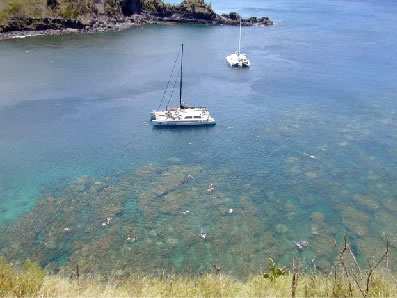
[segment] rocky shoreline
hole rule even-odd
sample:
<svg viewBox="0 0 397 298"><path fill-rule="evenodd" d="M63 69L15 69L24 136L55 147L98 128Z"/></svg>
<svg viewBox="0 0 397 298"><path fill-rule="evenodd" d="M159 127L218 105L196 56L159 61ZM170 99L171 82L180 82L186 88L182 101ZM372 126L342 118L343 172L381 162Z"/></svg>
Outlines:
<svg viewBox="0 0 397 298"><path fill-rule="evenodd" d="M187 12L176 12L164 15L158 15L148 12L143 12L129 16L120 15L114 16L103 15L95 17L73 19L51 18L14 18L9 21L7 25L0 26L0 40L29 37L34 36L50 36L74 34L88 34L104 32L111 32L120 31L134 27L156 24L168 25L175 24L193 24L216 25L240 25L240 15L234 12L227 14L219 15L207 10L206 13L194 14ZM255 17L245 19L241 19L242 26L268 26L274 23L267 17L259 18Z"/></svg>

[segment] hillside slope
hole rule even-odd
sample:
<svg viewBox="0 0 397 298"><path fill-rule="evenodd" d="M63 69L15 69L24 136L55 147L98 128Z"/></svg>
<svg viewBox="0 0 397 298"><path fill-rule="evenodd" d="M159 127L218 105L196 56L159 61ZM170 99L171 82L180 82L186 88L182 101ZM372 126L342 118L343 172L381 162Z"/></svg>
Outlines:
<svg viewBox="0 0 397 298"><path fill-rule="evenodd" d="M235 13L220 16L213 11L210 4L206 4L203 0L185 0L179 5L166 4L161 0L3 0L0 5L0 32L51 30L76 30L89 32L112 31L124 29L136 25L159 23L191 23L214 24L225 24L238 25L241 17ZM271 25L272 21L267 18L253 18L242 20L243 25Z"/></svg>

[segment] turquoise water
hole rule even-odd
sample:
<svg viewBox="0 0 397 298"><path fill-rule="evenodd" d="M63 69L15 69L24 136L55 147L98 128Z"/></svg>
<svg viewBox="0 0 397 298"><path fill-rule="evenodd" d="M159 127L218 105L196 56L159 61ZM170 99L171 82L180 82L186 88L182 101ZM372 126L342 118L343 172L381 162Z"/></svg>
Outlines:
<svg viewBox="0 0 397 298"><path fill-rule="evenodd" d="M361 261L383 248L383 232L396 235L397 189L395 185L397 173L397 90L396 25L394 21L397 5L391 1L219 1L212 1L213 8L220 12L235 10L245 16L269 16L276 24L266 28L243 28L242 51L249 55L252 65L250 70L229 69L224 57L235 51L238 43L238 28L223 26L148 26L121 32L81 36L37 37L0 43L0 247L0 253L11 259L33 258L48 268L68 265L69 259L85 263L87 272L105 271L112 267L123 272L135 269L154 271L175 267L178 272L204 272L217 263L236 274L261 271L269 256L288 266L294 259L316 259L321 268L327 267L334 258L333 238L341 239L346 232ZM149 112L158 106L181 42L185 43L184 96L186 104L207 106L218 123L215 127L199 128L155 129L149 123ZM310 244L301 252L296 249L294 241L305 240ZM207 239L199 238L201 228L206 228ZM113 218L109 225L101 226L108 216ZM211 182L215 187L214 191L206 192Z"/></svg>

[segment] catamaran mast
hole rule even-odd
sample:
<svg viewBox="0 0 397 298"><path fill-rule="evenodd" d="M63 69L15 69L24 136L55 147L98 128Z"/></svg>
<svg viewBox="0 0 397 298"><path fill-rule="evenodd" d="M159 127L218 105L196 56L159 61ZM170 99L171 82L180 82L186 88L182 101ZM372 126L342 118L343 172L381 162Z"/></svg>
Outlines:
<svg viewBox="0 0 397 298"><path fill-rule="evenodd" d="M182 108L182 79L183 63L183 44L181 44L182 51L181 62L181 71L180 86L180 108Z"/></svg>
<svg viewBox="0 0 397 298"><path fill-rule="evenodd" d="M240 27L239 42L238 52L240 55L240 51L241 37L241 17L240 19Z"/></svg>

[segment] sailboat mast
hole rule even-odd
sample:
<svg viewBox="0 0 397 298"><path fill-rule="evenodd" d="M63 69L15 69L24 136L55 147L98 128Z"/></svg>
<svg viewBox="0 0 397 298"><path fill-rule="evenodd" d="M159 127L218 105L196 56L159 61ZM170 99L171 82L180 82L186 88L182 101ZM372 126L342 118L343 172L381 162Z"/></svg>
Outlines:
<svg viewBox="0 0 397 298"><path fill-rule="evenodd" d="M241 17L240 19L240 27L239 42L238 52L240 55L240 51L241 39Z"/></svg>
<svg viewBox="0 0 397 298"><path fill-rule="evenodd" d="M181 44L182 51L181 60L181 71L180 86L180 108L182 108L182 85L183 69L183 44Z"/></svg>

